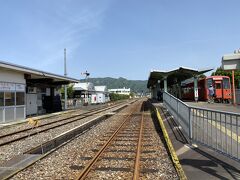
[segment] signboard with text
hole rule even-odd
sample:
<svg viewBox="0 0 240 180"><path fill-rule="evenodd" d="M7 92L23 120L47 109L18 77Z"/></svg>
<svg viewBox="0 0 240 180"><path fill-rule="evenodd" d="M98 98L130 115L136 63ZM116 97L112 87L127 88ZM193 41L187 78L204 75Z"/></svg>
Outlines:
<svg viewBox="0 0 240 180"><path fill-rule="evenodd" d="M14 83L0 82L0 91L15 91L16 89L16 85Z"/></svg>
<svg viewBox="0 0 240 180"><path fill-rule="evenodd" d="M240 68L240 53L235 54L225 55L222 58L222 68L225 70L239 70Z"/></svg>

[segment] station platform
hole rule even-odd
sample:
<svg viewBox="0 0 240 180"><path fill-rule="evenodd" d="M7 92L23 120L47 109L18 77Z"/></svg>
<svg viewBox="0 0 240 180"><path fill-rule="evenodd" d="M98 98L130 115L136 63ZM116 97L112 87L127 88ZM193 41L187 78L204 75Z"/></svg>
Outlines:
<svg viewBox="0 0 240 180"><path fill-rule="evenodd" d="M172 117L164 107L162 103L152 103L158 110L162 118L170 139L184 171L188 179L202 179L240 179L240 162L237 161L230 158L211 149L204 146L198 145L193 145L195 144L190 145L182 133L177 124ZM216 108L216 104L208 104L207 108ZM202 105L202 107L206 108L206 105L201 103L197 103L198 105ZM235 112L235 109L230 107L233 112ZM223 108L225 106L219 105ZM227 109L220 109L223 110Z"/></svg>
<svg viewBox="0 0 240 180"><path fill-rule="evenodd" d="M65 114L75 111L76 110L65 110L67 111L63 111L54 113L47 114L36 116L30 117L33 118L35 120L41 120L41 119L53 117L58 115ZM2 128L6 128L6 127L20 124L28 122L29 118L29 117L27 118L22 120L7 122L9 123L1 123L0 125L0 129Z"/></svg>
<svg viewBox="0 0 240 180"><path fill-rule="evenodd" d="M227 112L240 113L240 105L233 106L232 104L215 103L212 104L207 102L201 101L197 102L193 102L183 101L190 106L193 106L201 108L205 108L214 110L227 111Z"/></svg>
<svg viewBox="0 0 240 180"><path fill-rule="evenodd" d="M107 107L107 104L100 104L96 105L82 106L75 108L73 108L58 112L52 113L41 115L36 115L31 117L34 120L41 120L46 118L50 118L55 116L62 115L73 112L77 111L80 112L84 112L92 110L96 108L105 107ZM0 129L16 125L28 122L28 121L30 117L27 117L26 119L16 121L12 121L5 123L1 123L0 125Z"/></svg>

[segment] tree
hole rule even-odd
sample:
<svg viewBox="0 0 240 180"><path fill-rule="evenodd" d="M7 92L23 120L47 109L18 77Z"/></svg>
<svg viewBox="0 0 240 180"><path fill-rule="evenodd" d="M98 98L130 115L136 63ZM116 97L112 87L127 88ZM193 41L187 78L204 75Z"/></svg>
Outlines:
<svg viewBox="0 0 240 180"><path fill-rule="evenodd" d="M232 71L227 71L223 70L220 66L216 71L212 73L212 76L217 75L227 76L230 77L230 81L232 82ZM240 70L235 70L234 74L235 84L236 88L240 88Z"/></svg>
<svg viewBox="0 0 240 180"><path fill-rule="evenodd" d="M68 98L72 98L74 93L73 86L73 84L69 84L71 85L67 85L67 96ZM62 97L64 97L64 85L63 87L62 85L61 90Z"/></svg>

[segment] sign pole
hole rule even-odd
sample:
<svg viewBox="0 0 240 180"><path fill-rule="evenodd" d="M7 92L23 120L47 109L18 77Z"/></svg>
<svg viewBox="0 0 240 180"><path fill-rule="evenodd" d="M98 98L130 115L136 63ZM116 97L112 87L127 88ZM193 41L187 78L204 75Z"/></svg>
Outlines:
<svg viewBox="0 0 240 180"><path fill-rule="evenodd" d="M233 105L235 106L236 105L236 101L235 90L235 83L234 70L232 70L232 84L233 98Z"/></svg>

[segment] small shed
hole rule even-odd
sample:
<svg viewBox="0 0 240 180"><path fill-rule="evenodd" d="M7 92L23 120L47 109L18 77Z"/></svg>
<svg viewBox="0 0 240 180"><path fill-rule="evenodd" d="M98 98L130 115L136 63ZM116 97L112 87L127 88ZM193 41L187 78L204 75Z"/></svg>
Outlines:
<svg viewBox="0 0 240 180"><path fill-rule="evenodd" d="M104 103L108 102L110 98L109 97L109 93L106 86L95 86L96 98L96 103Z"/></svg>

